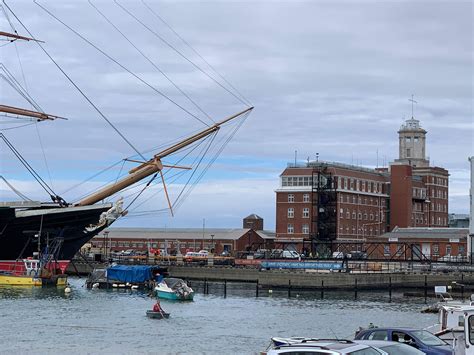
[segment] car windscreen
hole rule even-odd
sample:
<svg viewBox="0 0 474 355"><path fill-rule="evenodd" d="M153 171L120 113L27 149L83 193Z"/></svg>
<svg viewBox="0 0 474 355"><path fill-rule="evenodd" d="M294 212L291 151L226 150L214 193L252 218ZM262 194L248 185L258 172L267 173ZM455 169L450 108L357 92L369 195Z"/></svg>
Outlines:
<svg viewBox="0 0 474 355"><path fill-rule="evenodd" d="M354 351L346 353L349 355L381 355L382 353L371 347L367 347L367 348Z"/></svg>
<svg viewBox="0 0 474 355"><path fill-rule="evenodd" d="M418 338L421 342L429 346L437 346L446 345L447 343L427 331L421 330L417 331L413 331L412 334Z"/></svg>
<svg viewBox="0 0 474 355"><path fill-rule="evenodd" d="M383 346L379 346L377 347L386 352L390 355L422 355L425 353L413 347L407 345L401 344L390 344L392 345Z"/></svg>

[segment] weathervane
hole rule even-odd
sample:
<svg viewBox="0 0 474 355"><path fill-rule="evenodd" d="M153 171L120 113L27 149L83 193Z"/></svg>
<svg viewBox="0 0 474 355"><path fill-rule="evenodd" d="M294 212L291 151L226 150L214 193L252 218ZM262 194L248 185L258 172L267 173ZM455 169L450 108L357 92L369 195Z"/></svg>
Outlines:
<svg viewBox="0 0 474 355"><path fill-rule="evenodd" d="M418 102L413 99L414 95L412 93L411 97L412 98L407 100L411 101L412 116L412 120L414 117L414 106L413 104Z"/></svg>

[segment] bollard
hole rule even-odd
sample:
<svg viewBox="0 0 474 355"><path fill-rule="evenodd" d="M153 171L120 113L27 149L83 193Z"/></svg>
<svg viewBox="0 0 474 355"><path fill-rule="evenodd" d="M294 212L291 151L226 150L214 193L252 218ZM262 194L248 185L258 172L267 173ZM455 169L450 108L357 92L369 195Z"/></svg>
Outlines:
<svg viewBox="0 0 474 355"><path fill-rule="evenodd" d="M321 283L321 299L324 299L324 280L322 280Z"/></svg>
<svg viewBox="0 0 474 355"><path fill-rule="evenodd" d="M227 282L228 281L224 280L224 298L226 298L227 292Z"/></svg>
<svg viewBox="0 0 474 355"><path fill-rule="evenodd" d="M256 283L256 297L259 297L259 281L257 278Z"/></svg>

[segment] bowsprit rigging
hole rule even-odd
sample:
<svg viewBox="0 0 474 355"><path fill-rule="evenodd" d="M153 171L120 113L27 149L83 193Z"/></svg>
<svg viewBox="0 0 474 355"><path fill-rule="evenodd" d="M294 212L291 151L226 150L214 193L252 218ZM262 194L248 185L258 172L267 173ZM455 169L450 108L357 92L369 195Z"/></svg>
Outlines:
<svg viewBox="0 0 474 355"><path fill-rule="evenodd" d="M143 51L124 28L114 23L110 17L90 0L89 4L106 23L128 43L128 48L132 48L133 53L146 61L174 91L170 94L139 71L135 71L68 24L43 5L33 1L37 6L71 33L96 51L116 68L152 91L159 99L158 103L169 102L183 112L184 116L199 122L201 126L191 133L169 141L152 150L142 151L134 144L92 98L53 56L42 42L37 40L27 27L4 1L1 8L7 17L13 32L6 36L0 32L9 41L34 41L59 71L95 111L101 119L105 120L133 150L135 155L122 159L86 180L96 182L99 175L107 173L116 175L110 181L77 199L68 198L72 203L68 203L53 190L52 185L45 182L32 166L2 133L0 137L43 189L51 198L53 203L41 203L32 201L15 188L2 175L0 179L22 199L21 203L0 203L0 234L0 260L28 256L38 247L30 232L40 229L52 238L64 238L57 258L71 259L83 244L109 226L116 220L131 211L130 215L142 216L169 210L173 216L228 144L253 110L249 101L166 22L142 0L143 5L203 61L212 72L205 70L145 23L121 3L113 2L143 29L149 32L194 70L238 101L240 107L243 103L245 108L219 121L210 114L163 69L157 60ZM23 87L2 63L0 67L0 76L24 99L31 105L32 109L24 109L0 103L0 112L11 118L29 119L34 122L61 119L65 117L45 113L28 92L26 82ZM169 208L161 210L157 209L137 210L158 193L162 193ZM25 35L19 35L8 17L9 12L24 30ZM180 187L179 192L173 196L169 193L167 182ZM144 200L145 193L157 185L159 190ZM84 182L75 185L64 193L82 186ZM180 95L185 98L184 104L175 95ZM126 171L125 164L134 166ZM166 133L160 132L160 137L166 137ZM126 205L122 195L126 192Z"/></svg>

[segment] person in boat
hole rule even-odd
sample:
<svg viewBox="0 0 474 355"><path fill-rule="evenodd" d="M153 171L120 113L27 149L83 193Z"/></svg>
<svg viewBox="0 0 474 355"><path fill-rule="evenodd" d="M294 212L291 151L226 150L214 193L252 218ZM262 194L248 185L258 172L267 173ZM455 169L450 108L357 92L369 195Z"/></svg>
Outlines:
<svg viewBox="0 0 474 355"><path fill-rule="evenodd" d="M161 307L160 301L158 299L153 307L153 311L156 312L164 313L164 311Z"/></svg>

